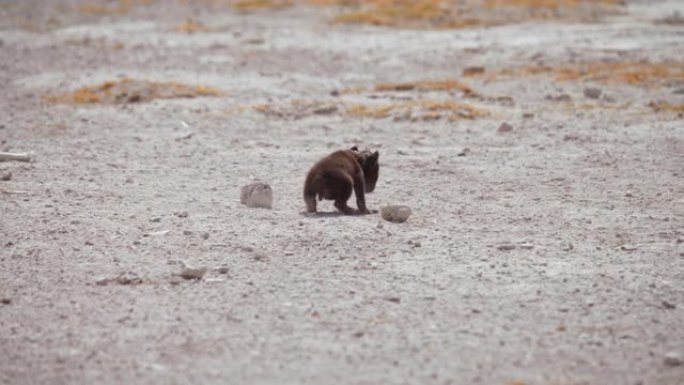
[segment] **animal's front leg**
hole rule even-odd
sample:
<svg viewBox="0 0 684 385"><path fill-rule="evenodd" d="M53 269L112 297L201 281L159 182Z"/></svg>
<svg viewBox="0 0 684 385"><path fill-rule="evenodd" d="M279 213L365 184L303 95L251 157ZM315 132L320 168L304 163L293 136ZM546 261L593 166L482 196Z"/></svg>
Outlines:
<svg viewBox="0 0 684 385"><path fill-rule="evenodd" d="M356 197L358 210L359 210L359 214L370 214L370 211L367 209L365 201L365 183L363 173L357 173L354 179L354 189Z"/></svg>

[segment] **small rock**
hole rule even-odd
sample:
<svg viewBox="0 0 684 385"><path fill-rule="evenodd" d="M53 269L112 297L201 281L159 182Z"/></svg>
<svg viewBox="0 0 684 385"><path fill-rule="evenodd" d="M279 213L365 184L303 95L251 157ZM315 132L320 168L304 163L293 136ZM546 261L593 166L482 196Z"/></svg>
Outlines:
<svg viewBox="0 0 684 385"><path fill-rule="evenodd" d="M340 95L340 91L336 89L335 89L330 92L331 97L332 96L335 96L336 97Z"/></svg>
<svg viewBox="0 0 684 385"><path fill-rule="evenodd" d="M402 300L398 297L393 297L387 297L384 299L390 302L396 303L400 303L401 301Z"/></svg>
<svg viewBox="0 0 684 385"><path fill-rule="evenodd" d="M510 124L506 122L504 122L498 127L497 132L502 133L509 132L513 130L513 126Z"/></svg>
<svg viewBox="0 0 684 385"><path fill-rule="evenodd" d="M681 95L684 94L684 88L680 88L675 90L674 89L673 94Z"/></svg>
<svg viewBox="0 0 684 385"><path fill-rule="evenodd" d="M223 274L228 274L230 268L223 266L216 269L218 273Z"/></svg>
<svg viewBox="0 0 684 385"><path fill-rule="evenodd" d="M602 93L601 89L595 88L586 88L583 93L586 98L593 99L599 99Z"/></svg>
<svg viewBox="0 0 684 385"><path fill-rule="evenodd" d="M471 150L469 148L465 147L458 153L457 152L457 156L465 156L471 152Z"/></svg>
<svg viewBox="0 0 684 385"><path fill-rule="evenodd" d="M420 241L409 240L408 243L408 244L413 246L416 247L420 247L422 246Z"/></svg>
<svg viewBox="0 0 684 385"><path fill-rule="evenodd" d="M522 249L533 249L534 247L535 246L531 243L523 243L516 246Z"/></svg>
<svg viewBox="0 0 684 385"><path fill-rule="evenodd" d="M268 184L257 182L242 187L241 191L240 202L249 207L272 208L273 197L271 188Z"/></svg>
<svg viewBox="0 0 684 385"><path fill-rule="evenodd" d="M498 246L497 245L497 249L501 251L508 251L512 250L516 248L516 246L512 244L503 244Z"/></svg>
<svg viewBox="0 0 684 385"><path fill-rule="evenodd" d="M208 240L210 236L211 235L207 232L206 232L202 234L202 239L204 240Z"/></svg>
<svg viewBox="0 0 684 385"><path fill-rule="evenodd" d="M523 113L522 116L524 119L530 119L534 117L535 115L532 113L526 112L528 113Z"/></svg>
<svg viewBox="0 0 684 385"><path fill-rule="evenodd" d="M187 280L194 279L198 280L202 278L208 269L205 267L197 268L193 267L185 266L182 270L179 275L183 278Z"/></svg>
<svg viewBox="0 0 684 385"><path fill-rule="evenodd" d="M3 181L10 181L12 178L12 173L8 171L8 172L3 173L0 177L0 180Z"/></svg>
<svg viewBox="0 0 684 385"><path fill-rule="evenodd" d="M676 352L670 352L665 355L664 359L663 363L664 361L665 366L671 367L675 367L680 366L684 364L684 360L682 359L681 355Z"/></svg>
<svg viewBox="0 0 684 385"><path fill-rule="evenodd" d="M0 304L5 305L10 305L12 301L10 298L1 298L0 300Z"/></svg>
<svg viewBox="0 0 684 385"><path fill-rule="evenodd" d="M176 212L175 215L180 218L184 218L188 217L189 214L188 211L184 211L180 212Z"/></svg>
<svg viewBox="0 0 684 385"><path fill-rule="evenodd" d="M352 336L356 338L360 338L364 336L364 332L360 331L353 333L353 335Z"/></svg>
<svg viewBox="0 0 684 385"><path fill-rule="evenodd" d="M565 251L570 251L574 249L574 245L572 243L568 242L567 244L563 245L562 250Z"/></svg>
<svg viewBox="0 0 684 385"><path fill-rule="evenodd" d="M329 114L333 113L337 111L338 107L334 105L330 105L328 106L324 106L317 108L312 111L314 114L323 115Z"/></svg>
<svg viewBox="0 0 684 385"><path fill-rule="evenodd" d="M546 98L548 100L558 102L568 102L572 101L572 97L568 94L563 93L565 94L556 95L556 96L551 95L547 95Z"/></svg>
<svg viewBox="0 0 684 385"><path fill-rule="evenodd" d="M407 206L399 205L389 205L381 208L381 217L386 220L392 222L398 223L402 223L406 221L412 213L411 209Z"/></svg>
<svg viewBox="0 0 684 385"><path fill-rule="evenodd" d="M375 226L379 229L385 228L384 227L384 226L382 222L377 222L379 223Z"/></svg>
<svg viewBox="0 0 684 385"><path fill-rule="evenodd" d="M621 250L626 251L633 251L637 250L637 247L633 245L627 244L620 246L620 248Z"/></svg>
<svg viewBox="0 0 684 385"><path fill-rule="evenodd" d="M150 222L159 222L161 221L161 217L152 217L154 218L150 218Z"/></svg>
<svg viewBox="0 0 684 385"><path fill-rule="evenodd" d="M663 307L671 310L676 308L676 306L675 304L670 302L666 300L663 300L662 303Z"/></svg>

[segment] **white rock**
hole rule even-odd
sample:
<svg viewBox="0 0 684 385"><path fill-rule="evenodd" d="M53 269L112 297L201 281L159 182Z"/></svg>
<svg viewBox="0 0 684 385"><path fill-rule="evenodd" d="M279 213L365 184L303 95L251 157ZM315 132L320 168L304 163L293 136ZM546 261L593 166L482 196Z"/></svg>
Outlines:
<svg viewBox="0 0 684 385"><path fill-rule="evenodd" d="M407 206L399 205L389 205L381 208L381 217L386 220L391 222L402 223L406 221L412 213L411 209Z"/></svg>
<svg viewBox="0 0 684 385"><path fill-rule="evenodd" d="M272 208L273 197L271 188L268 184L257 182L242 187L241 191L240 202L249 207Z"/></svg>

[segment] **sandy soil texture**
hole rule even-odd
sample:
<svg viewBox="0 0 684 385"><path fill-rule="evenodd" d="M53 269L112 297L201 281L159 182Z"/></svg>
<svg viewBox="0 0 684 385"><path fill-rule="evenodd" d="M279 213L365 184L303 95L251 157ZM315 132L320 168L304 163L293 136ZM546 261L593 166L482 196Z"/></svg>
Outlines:
<svg viewBox="0 0 684 385"><path fill-rule="evenodd" d="M684 4L679 1L637 1L608 5L610 12L566 18L562 12L515 8L515 23L504 23L506 12L454 29L430 26L434 19L415 24L377 25L340 23L340 6L306 5L243 10L213 1L0 1L0 152L31 153L32 162L0 161L0 384L428 384L577 385L581 384L684 385ZM375 211L389 204L408 205L414 214L403 225L385 221L378 215L340 216L330 202L321 202L319 216L305 215L301 191L308 168L323 155L355 145L380 151L380 179L366 203ZM273 209L249 208L239 203L241 187L256 180L269 183L273 191Z"/></svg>

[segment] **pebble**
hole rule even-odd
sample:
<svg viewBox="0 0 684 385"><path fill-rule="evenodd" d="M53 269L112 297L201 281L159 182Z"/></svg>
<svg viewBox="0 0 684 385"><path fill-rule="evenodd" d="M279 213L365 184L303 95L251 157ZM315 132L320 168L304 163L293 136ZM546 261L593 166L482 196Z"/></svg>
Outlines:
<svg viewBox="0 0 684 385"><path fill-rule="evenodd" d="M8 305L11 304L12 300L9 298L1 298L0 301L0 303L4 305Z"/></svg>
<svg viewBox="0 0 684 385"><path fill-rule="evenodd" d="M399 205L389 205L381 208L381 217L386 220L392 222L398 223L402 223L406 221L412 213L411 209L407 206Z"/></svg>
<svg viewBox="0 0 684 385"><path fill-rule="evenodd" d="M184 211L180 212L176 212L175 215L180 218L184 218L188 217L189 214L188 211Z"/></svg>
<svg viewBox="0 0 684 385"><path fill-rule="evenodd" d="M664 308L672 310L672 309L676 309L676 305L675 304L670 302L666 300L664 300L663 299L662 304Z"/></svg>
<svg viewBox="0 0 684 385"><path fill-rule="evenodd" d="M601 89L595 88L586 88L583 93L586 98L593 99L599 99L602 94L602 93Z"/></svg>
<svg viewBox="0 0 684 385"><path fill-rule="evenodd" d="M5 181L10 181L12 178L12 173L8 171L9 172L4 173L0 176L0 180Z"/></svg>
<svg viewBox="0 0 684 385"><path fill-rule="evenodd" d="M241 191L240 202L248 207L267 208L272 208L273 197L271 188L267 183L256 182L242 187Z"/></svg>
<svg viewBox="0 0 684 385"><path fill-rule="evenodd" d="M507 122L504 122L498 127L497 132L502 133L509 132L513 130L513 126Z"/></svg>
<svg viewBox="0 0 684 385"><path fill-rule="evenodd" d="M229 270L229 268L224 266L217 268L217 272L221 274L228 274Z"/></svg>
<svg viewBox="0 0 684 385"><path fill-rule="evenodd" d="M468 147L464 148L458 153L457 152L457 156L465 156L471 152L471 151Z"/></svg>
<svg viewBox="0 0 684 385"><path fill-rule="evenodd" d="M667 366L670 367L675 367L680 366L684 364L684 360L682 359L681 355L676 352L670 352L665 355L663 363Z"/></svg>
<svg viewBox="0 0 684 385"><path fill-rule="evenodd" d="M516 246L512 244L503 244L498 246L497 245L497 249L501 251L508 251L512 250L516 248Z"/></svg>
<svg viewBox="0 0 684 385"><path fill-rule="evenodd" d="M204 275L206 273L207 269L206 267L200 267L200 268L185 266L181 271L179 275L183 278L188 280L193 279L197 279L197 280L201 279Z"/></svg>

